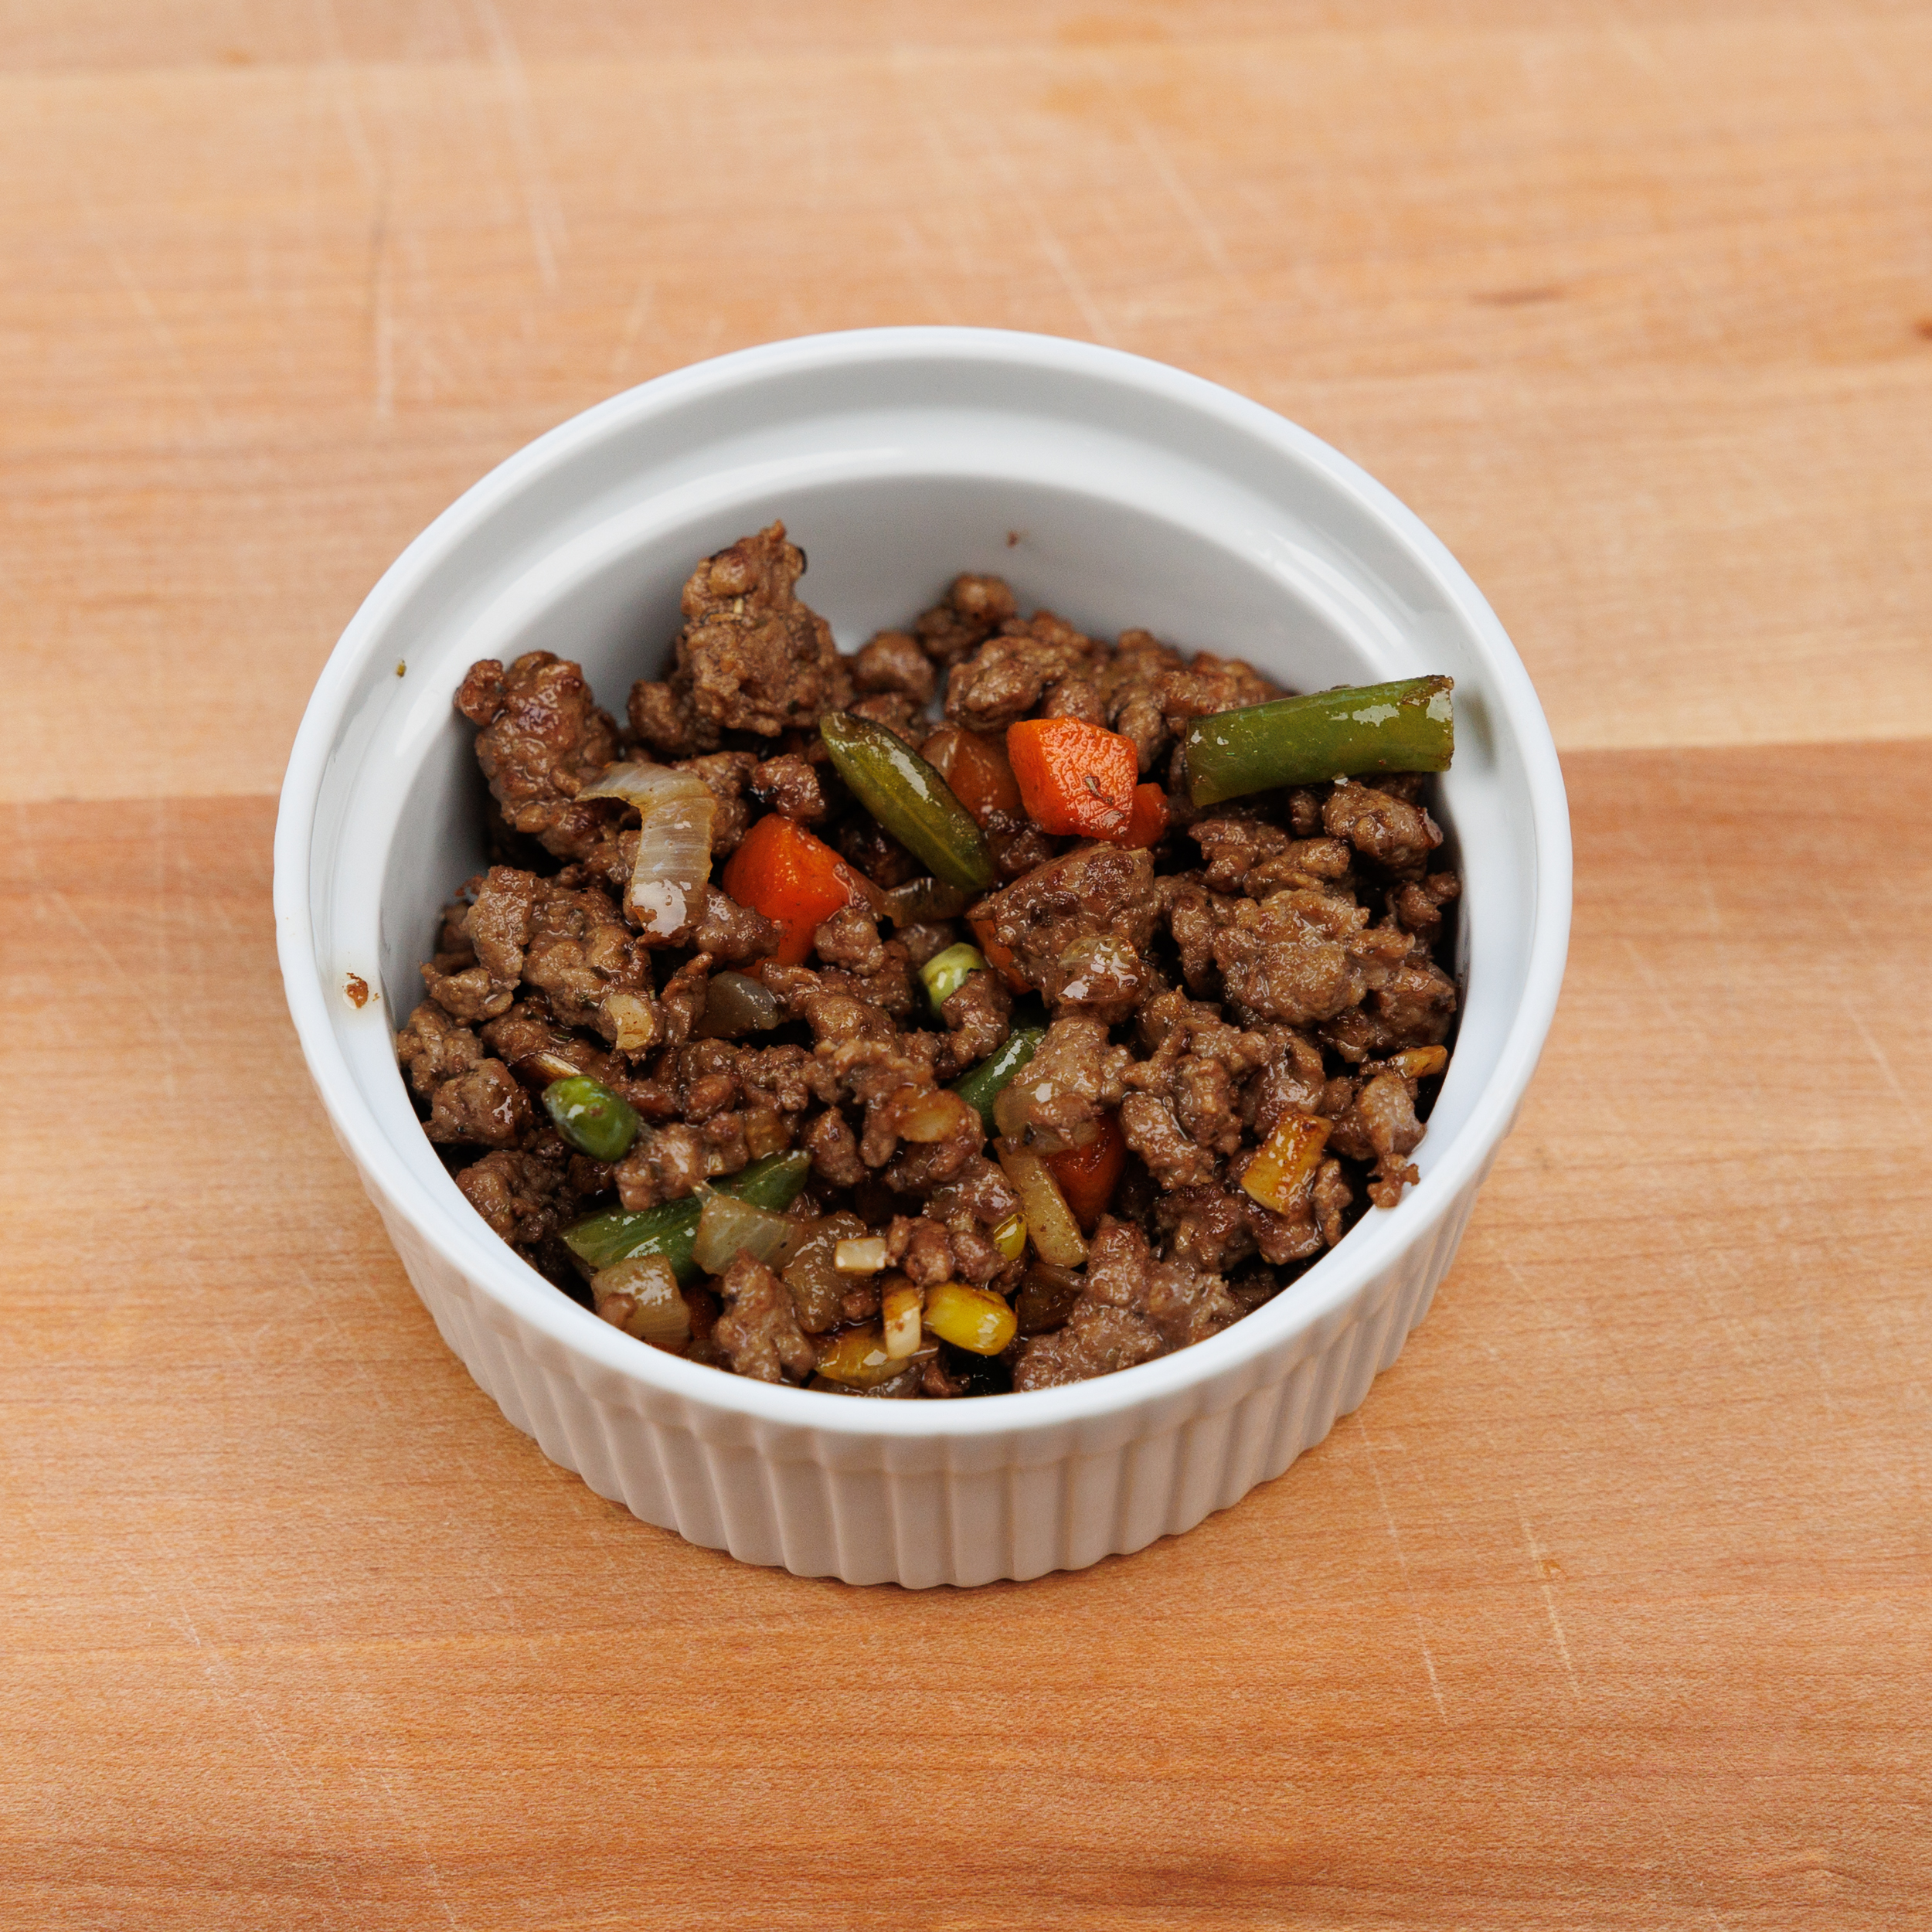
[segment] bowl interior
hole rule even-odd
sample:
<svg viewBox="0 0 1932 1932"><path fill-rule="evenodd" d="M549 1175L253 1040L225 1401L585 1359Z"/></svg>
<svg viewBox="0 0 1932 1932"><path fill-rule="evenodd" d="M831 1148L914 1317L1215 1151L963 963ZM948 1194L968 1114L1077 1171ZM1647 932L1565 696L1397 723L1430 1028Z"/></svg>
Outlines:
<svg viewBox="0 0 1932 1932"><path fill-rule="evenodd" d="M382 1162L474 1220L422 1134L395 1070L389 1032L416 1002L439 908L483 861L481 778L451 696L471 661L543 648L580 661L601 702L620 716L633 679L661 675L678 622L679 589L696 559L779 517L809 556L801 594L828 618L845 650L930 604L959 570L1000 573L1028 609L1044 604L1092 634L1141 626L1178 646L1244 657L1296 689L1445 671L1457 678L1458 751L1438 805L1465 876L1456 969L1464 993L1454 1058L1417 1159L1425 1178L1447 1158L1498 1068L1525 992L1537 904L1538 827L1525 742L1545 732L1519 665L1480 597L1434 541L1352 466L1266 412L1189 377L1077 345L910 330L756 351L648 386L566 424L479 484L404 554L349 628L317 699L328 741L318 783L308 885L314 958L337 1045L383 1140ZM341 995L347 974L366 978L382 996L359 1012Z"/></svg>

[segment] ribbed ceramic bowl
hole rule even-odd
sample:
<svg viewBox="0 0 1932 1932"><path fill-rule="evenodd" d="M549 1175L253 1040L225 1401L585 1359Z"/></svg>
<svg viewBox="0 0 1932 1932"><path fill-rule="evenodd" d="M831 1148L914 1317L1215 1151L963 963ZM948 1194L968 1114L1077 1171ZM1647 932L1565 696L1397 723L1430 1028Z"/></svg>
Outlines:
<svg viewBox="0 0 1932 1932"><path fill-rule="evenodd" d="M1496 618L1443 546L1382 487L1315 438L1253 403L1171 369L1082 343L997 332L906 328L781 342L665 376L586 412L513 456L445 511L389 570L340 638L306 712L285 780L277 835L275 897L281 957L294 1024L327 1112L441 1334L509 1420L602 1495L695 1542L801 1573L922 1586L1035 1577L1180 1532L1284 1469L1362 1400L1427 1308L1538 1060L1562 977L1570 904L1569 824L1557 760L1532 685ZM663 661L694 560L781 515L811 560L802 590L849 649L929 603L958 570L993 570L1093 634L1140 625L1178 645L1243 655L1298 689L1447 671L1457 679L1458 750L1440 804L1464 879L1457 971L1465 993L1454 1057L1417 1159L1423 1178L1393 1211L1374 1211L1288 1291L1217 1338L1114 1376L1053 1391L945 1403L855 1401L730 1376L638 1345L570 1301L522 1262L471 1210L426 1140L397 1073L390 1032L416 1002L439 906L484 862L481 781L451 696L471 660L544 647L580 661L607 706ZM344 992L352 973L379 994L359 1010Z"/></svg>

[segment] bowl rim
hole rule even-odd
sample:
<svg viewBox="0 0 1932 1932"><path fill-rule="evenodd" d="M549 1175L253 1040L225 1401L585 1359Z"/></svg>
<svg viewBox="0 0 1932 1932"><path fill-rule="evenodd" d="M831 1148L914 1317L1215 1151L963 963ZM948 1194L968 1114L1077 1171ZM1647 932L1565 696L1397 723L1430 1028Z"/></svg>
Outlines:
<svg viewBox="0 0 1932 1932"><path fill-rule="evenodd" d="M573 415L504 459L441 512L392 562L340 634L304 711L281 787L274 845L274 904L280 961L292 1021L325 1114L368 1186L502 1311L566 1352L578 1377L587 1365L656 1396L747 1423L852 1439L956 1440L1038 1434L1178 1400L1217 1410L1246 1393L1243 1367L1320 1329L1399 1259L1428 1240L1475 1185L1512 1124L1553 1019L1566 961L1571 910L1571 840L1565 789L1553 739L1526 669L1489 604L1442 541L1388 489L1326 443L1261 403L1169 365L1087 342L1022 332L947 326L860 329L793 338L741 349L663 374ZM317 812L327 765L349 716L359 676L397 609L478 523L588 447L657 415L757 382L883 361L949 361L1105 380L1207 416L1297 461L1377 524L1466 624L1484 663L1491 717L1513 741L1527 781L1534 872L1522 994L1468 1119L1423 1179L1297 1281L1318 1291L1270 1302L1209 1339L1131 1369L1059 1388L942 1403L855 1400L727 1374L638 1344L555 1288L469 1211L461 1216L384 1154L389 1137L362 1095L334 1031L328 969L316 958L311 908Z"/></svg>

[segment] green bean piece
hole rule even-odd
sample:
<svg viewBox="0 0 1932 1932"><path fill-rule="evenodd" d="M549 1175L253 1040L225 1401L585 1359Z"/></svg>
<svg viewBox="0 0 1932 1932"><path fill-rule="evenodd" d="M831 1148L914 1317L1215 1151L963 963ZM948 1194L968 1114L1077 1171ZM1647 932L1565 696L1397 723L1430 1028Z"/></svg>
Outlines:
<svg viewBox="0 0 1932 1932"><path fill-rule="evenodd" d="M944 948L920 968L920 975L935 1012L941 1012L947 998L959 988L973 971L985 970L987 964L981 953L971 946L962 944Z"/></svg>
<svg viewBox="0 0 1932 1932"><path fill-rule="evenodd" d="M544 1107L563 1138L582 1152L606 1163L620 1162L629 1151L638 1132L639 1117L627 1101L594 1077L575 1074L548 1084L543 1095Z"/></svg>
<svg viewBox="0 0 1932 1932"><path fill-rule="evenodd" d="M1001 1091L1033 1056L1046 1034L1046 1025L1017 1024L1000 1049L964 1074L951 1090L978 1110L988 1132L995 1131L994 1105Z"/></svg>
<svg viewBox="0 0 1932 1932"><path fill-rule="evenodd" d="M852 791L880 825L924 862L939 879L961 888L984 889L995 881L995 866L985 834L935 767L883 725L840 713L826 713L820 720L820 733L835 765Z"/></svg>
<svg viewBox="0 0 1932 1932"><path fill-rule="evenodd" d="M1388 772L1438 772L1449 769L1454 747L1451 677L1435 675L1372 685L1338 688L1198 717L1188 726L1184 742L1190 797L1197 808L1277 787Z"/></svg>
<svg viewBox="0 0 1932 1932"><path fill-rule="evenodd" d="M563 1238L573 1253L595 1270L644 1255L661 1254L669 1262L681 1283L689 1284L702 1275L692 1253L702 1205L702 1196L692 1196L642 1210L611 1209L586 1217L564 1231ZM770 1211L781 1213L796 1199L808 1175L811 1158L804 1150L794 1149L764 1157L718 1185L718 1190Z"/></svg>

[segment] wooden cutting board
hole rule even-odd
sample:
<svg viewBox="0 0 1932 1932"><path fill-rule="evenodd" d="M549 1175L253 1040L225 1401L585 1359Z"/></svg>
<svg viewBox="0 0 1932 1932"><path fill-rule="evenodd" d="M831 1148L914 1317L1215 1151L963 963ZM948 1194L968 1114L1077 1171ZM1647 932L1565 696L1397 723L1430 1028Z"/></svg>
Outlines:
<svg viewBox="0 0 1932 1932"><path fill-rule="evenodd" d="M1902 1927L1931 1920L1932 1228L1925 1043L1932 988L1932 7L1687 0L1056 5L592 5L588 0L19 2L0 22L0 1926L171 1927ZM362 591L436 509L528 437L617 387L725 348L828 327L957 321L1087 336L1179 363L1277 406L1369 466L1452 543L1518 639L1563 747L1577 833L1577 939L1546 1063L1429 1320L1361 1410L1285 1476L1182 1539L1036 1584L913 1595L758 1572L638 1524L545 1461L471 1385L417 1304L310 1095L281 1005L267 903L272 795L307 689Z"/></svg>

